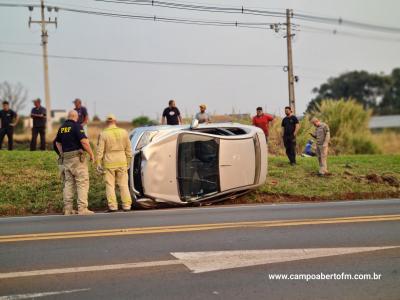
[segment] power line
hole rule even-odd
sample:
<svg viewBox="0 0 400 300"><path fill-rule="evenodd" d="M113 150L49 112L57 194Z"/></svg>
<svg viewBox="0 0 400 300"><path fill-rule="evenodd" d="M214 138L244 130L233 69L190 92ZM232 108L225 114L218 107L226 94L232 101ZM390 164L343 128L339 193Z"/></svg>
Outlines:
<svg viewBox="0 0 400 300"><path fill-rule="evenodd" d="M153 6L183 10L224 13L229 14L246 14L264 16L280 17L282 18L286 17L285 11L274 11L262 9L255 9L243 7L214 6L187 4L176 2L149 0L93 0L99 2L114 3L123 4L140 5ZM350 27L366 30L389 33L396 34L400 34L400 28L373 24L351 20L344 19L340 17L326 17L302 13L296 13L293 17L300 20L319 23L340 25Z"/></svg>
<svg viewBox="0 0 400 300"><path fill-rule="evenodd" d="M311 33L327 35L344 36L353 37L361 39L376 40L390 42L400 42L400 37L396 38L396 37L377 35L368 35L362 34L358 32L353 32L345 31L334 29L322 28L302 25L299 29L295 29L295 31L307 33Z"/></svg>
<svg viewBox="0 0 400 300"><path fill-rule="evenodd" d="M234 27L241 27L259 29L274 29L278 26L282 26L284 24L279 24L268 22L243 22L233 21L211 20L190 19L186 18L159 17L155 15L154 16L138 15L115 13L108 12L102 11L97 11L78 9L63 7L59 7L59 11L60 10L76 13L85 14L105 16L112 17L122 18L143 20L175 23L179 23L195 25L221 26Z"/></svg>
<svg viewBox="0 0 400 300"><path fill-rule="evenodd" d="M188 66L211 67L215 67L238 68L255 68L260 69L275 68L279 68L281 69L285 66L281 65L253 64L234 64L212 63L204 63L184 62L162 61L140 60L119 59L115 58L99 58L79 56L48 55L49 58L88 61L102 62L119 63L147 64L148 65L173 65ZM10 50L0 49L0 53L12 54L17 55L36 57L40 57L43 55L36 53Z"/></svg>

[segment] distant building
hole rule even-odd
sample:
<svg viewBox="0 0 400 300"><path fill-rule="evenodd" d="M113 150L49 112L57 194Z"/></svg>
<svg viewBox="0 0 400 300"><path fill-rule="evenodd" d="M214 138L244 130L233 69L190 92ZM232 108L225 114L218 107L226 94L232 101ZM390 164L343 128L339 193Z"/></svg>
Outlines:
<svg viewBox="0 0 400 300"><path fill-rule="evenodd" d="M392 128L400 128L400 115L389 115L385 116L375 116L371 117L369 125L370 130L376 130Z"/></svg>
<svg viewBox="0 0 400 300"><path fill-rule="evenodd" d="M58 122L58 123L67 119L67 112L66 110L56 109L51 111L51 117L53 122Z"/></svg>

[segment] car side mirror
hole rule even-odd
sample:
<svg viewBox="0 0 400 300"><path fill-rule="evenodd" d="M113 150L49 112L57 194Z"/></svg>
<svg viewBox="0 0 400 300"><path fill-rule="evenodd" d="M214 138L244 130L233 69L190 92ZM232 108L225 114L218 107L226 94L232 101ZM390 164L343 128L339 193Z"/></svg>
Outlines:
<svg viewBox="0 0 400 300"><path fill-rule="evenodd" d="M196 119L193 119L190 126L190 129L194 129L198 127L199 123L200 122Z"/></svg>

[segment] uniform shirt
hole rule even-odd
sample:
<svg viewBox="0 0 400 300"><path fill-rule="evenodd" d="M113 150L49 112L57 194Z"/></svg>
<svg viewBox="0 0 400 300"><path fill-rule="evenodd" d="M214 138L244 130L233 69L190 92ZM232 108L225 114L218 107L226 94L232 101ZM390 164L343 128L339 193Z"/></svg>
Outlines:
<svg viewBox="0 0 400 300"><path fill-rule="evenodd" d="M78 115L78 123L81 124L83 123L85 119L88 115L87 109L85 107L81 106L80 108L76 108L73 110L77 111Z"/></svg>
<svg viewBox="0 0 400 300"><path fill-rule="evenodd" d="M317 146L318 145L328 145L330 138L330 131L328 125L322 122L319 123L321 124L317 127L316 128L314 135L314 136L316 139Z"/></svg>
<svg viewBox="0 0 400 300"><path fill-rule="evenodd" d="M73 120L67 120L59 129L56 138L55 142L61 143L63 152L69 152L78 150L83 149L82 145L80 141L83 139L87 138L81 125Z"/></svg>
<svg viewBox="0 0 400 300"><path fill-rule="evenodd" d="M211 121L210 115L208 113L204 112L204 113L199 112L195 115L195 119L197 119L201 125L201 123L207 123Z"/></svg>
<svg viewBox="0 0 400 300"><path fill-rule="evenodd" d="M32 114L39 114L37 115L43 114L45 117L33 117L32 115L33 123L33 127L46 127L46 115L47 115L46 110L44 107L40 106L40 107L37 108L37 107L32 108L31 113Z"/></svg>
<svg viewBox="0 0 400 300"><path fill-rule="evenodd" d="M14 121L17 116L17 114L12 110L10 109L6 111L4 110L0 110L1 128L8 128L13 121Z"/></svg>
<svg viewBox="0 0 400 300"><path fill-rule="evenodd" d="M269 122L271 122L274 118L273 116L266 114L262 114L261 116L257 116L257 115L253 117L252 124L257 127L261 128L266 136L269 136Z"/></svg>
<svg viewBox="0 0 400 300"><path fill-rule="evenodd" d="M300 123L299 122L296 116L292 115L293 116L286 116L282 121L282 127L284 127L284 135L282 135L286 138L293 138L296 125L296 124Z"/></svg>
<svg viewBox="0 0 400 300"><path fill-rule="evenodd" d="M163 113L163 117L166 117L168 126L169 125L179 125L179 121L178 116L180 116L180 112L178 108L174 107L168 107L164 109Z"/></svg>
<svg viewBox="0 0 400 300"><path fill-rule="evenodd" d="M129 139L127 131L114 125L106 128L100 135L98 140L97 151L97 164L102 165L106 168L109 169L125 167L129 166L132 159L132 152L131 143Z"/></svg>

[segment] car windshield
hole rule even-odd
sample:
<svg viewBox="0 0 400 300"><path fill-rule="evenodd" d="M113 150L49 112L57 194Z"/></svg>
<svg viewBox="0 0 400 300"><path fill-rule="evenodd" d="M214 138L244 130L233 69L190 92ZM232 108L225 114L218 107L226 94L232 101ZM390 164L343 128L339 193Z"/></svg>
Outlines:
<svg viewBox="0 0 400 300"><path fill-rule="evenodd" d="M145 131L142 135L136 146L135 150L139 150L143 148L145 146L150 143L153 138L158 132L159 131Z"/></svg>
<svg viewBox="0 0 400 300"><path fill-rule="evenodd" d="M186 201L191 201L206 197L219 192L219 169L218 164L219 142L217 138L194 134L182 134L179 139L178 154L178 179L181 198Z"/></svg>

